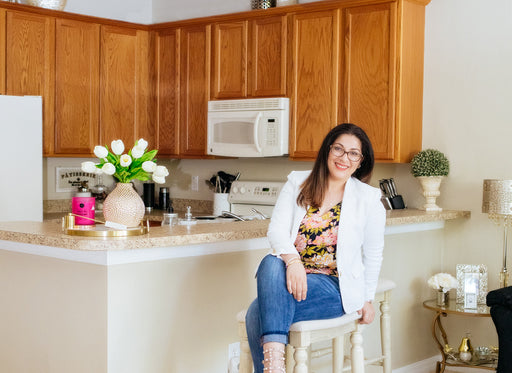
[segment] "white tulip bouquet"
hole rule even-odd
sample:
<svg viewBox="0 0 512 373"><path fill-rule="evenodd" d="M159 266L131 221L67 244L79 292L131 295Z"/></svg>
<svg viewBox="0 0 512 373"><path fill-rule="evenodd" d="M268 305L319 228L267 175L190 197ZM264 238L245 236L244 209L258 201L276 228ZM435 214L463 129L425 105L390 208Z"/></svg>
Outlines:
<svg viewBox="0 0 512 373"><path fill-rule="evenodd" d="M458 285L458 281L451 275L447 273L438 273L430 278L428 281L428 285L432 288L437 290L441 290L445 293L452 289L456 288Z"/></svg>
<svg viewBox="0 0 512 373"><path fill-rule="evenodd" d="M157 165L153 158L157 155L157 150L147 151L148 142L141 138L135 142L134 147L124 154L125 148L123 140L115 140L111 142L111 151L105 146L96 146L93 153L100 159L99 163L88 161L82 163L81 167L84 172L102 174L102 173L113 176L118 182L127 183L135 179L142 181L147 181L152 179L155 183L161 184L165 183L165 177L170 174L165 166Z"/></svg>

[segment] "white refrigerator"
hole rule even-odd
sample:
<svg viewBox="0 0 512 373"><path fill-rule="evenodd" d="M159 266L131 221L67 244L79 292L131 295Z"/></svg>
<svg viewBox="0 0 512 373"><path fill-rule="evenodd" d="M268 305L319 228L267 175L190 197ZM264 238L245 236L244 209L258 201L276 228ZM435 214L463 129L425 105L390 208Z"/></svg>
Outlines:
<svg viewBox="0 0 512 373"><path fill-rule="evenodd" d="M42 221L43 215L43 168L42 145L42 98L38 96L14 96L0 95L0 187L0 221Z"/></svg>

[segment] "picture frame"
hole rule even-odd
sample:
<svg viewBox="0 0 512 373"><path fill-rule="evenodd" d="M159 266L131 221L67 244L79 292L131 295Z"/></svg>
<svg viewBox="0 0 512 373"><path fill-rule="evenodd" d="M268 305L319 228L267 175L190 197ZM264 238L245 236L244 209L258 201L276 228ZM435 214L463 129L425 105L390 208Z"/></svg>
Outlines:
<svg viewBox="0 0 512 373"><path fill-rule="evenodd" d="M475 308L474 299L476 294L476 304L485 304L486 302L487 289L488 285L488 276L487 267L482 264L478 265L464 264L456 264L456 277L458 282L456 298L456 303L460 303L470 306L467 308Z"/></svg>

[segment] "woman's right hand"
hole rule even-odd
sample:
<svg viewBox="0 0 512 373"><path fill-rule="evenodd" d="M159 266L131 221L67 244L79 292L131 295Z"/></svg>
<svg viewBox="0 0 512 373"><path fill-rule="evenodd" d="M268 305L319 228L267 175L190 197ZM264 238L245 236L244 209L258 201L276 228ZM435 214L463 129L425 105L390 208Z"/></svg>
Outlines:
<svg viewBox="0 0 512 373"><path fill-rule="evenodd" d="M289 264L287 268L286 274L287 280L287 288L289 292L297 301L301 301L306 299L307 293L307 278L305 269L300 260L296 260ZM287 258L283 258L287 264L292 258L297 256L291 256L291 255Z"/></svg>

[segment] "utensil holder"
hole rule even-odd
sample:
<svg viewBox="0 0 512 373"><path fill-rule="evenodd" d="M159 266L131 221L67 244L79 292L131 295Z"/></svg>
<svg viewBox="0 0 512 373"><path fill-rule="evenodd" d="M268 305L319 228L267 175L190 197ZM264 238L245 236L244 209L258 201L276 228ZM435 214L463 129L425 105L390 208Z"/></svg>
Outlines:
<svg viewBox="0 0 512 373"><path fill-rule="evenodd" d="M229 193L216 193L214 194L213 207L213 215L216 216L220 216L222 215L222 211L230 211L230 204L228 200Z"/></svg>

